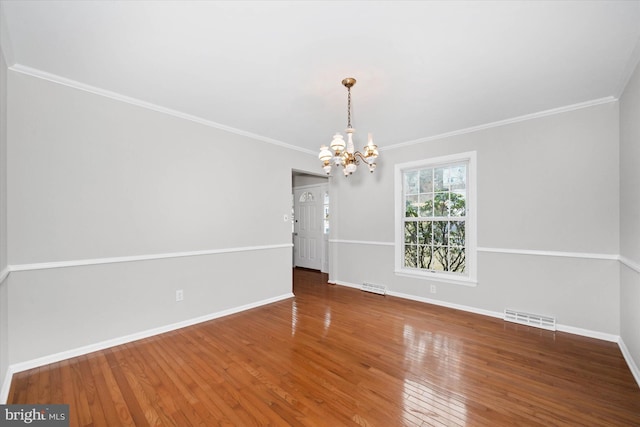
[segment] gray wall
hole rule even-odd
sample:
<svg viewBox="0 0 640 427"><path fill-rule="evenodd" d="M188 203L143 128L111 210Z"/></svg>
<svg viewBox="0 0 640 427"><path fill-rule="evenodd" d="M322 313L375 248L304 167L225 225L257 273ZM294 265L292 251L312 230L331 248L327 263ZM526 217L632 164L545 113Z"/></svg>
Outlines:
<svg viewBox="0 0 640 427"><path fill-rule="evenodd" d="M621 138L620 155L620 197L621 201L620 236L620 253L623 260L621 267L621 337L636 365L640 367L640 189L640 66L637 66L620 100L620 134Z"/></svg>
<svg viewBox="0 0 640 427"><path fill-rule="evenodd" d="M6 268L8 264L7 251L7 151L7 66L3 49L0 43L0 276ZM0 385L4 380L7 372L8 364L8 279L5 275L5 279L0 278ZM0 12L0 23L2 22Z"/></svg>
<svg viewBox="0 0 640 427"><path fill-rule="evenodd" d="M365 281L386 285L393 292L499 314L507 308L557 317L558 324L603 334L619 335L620 326L618 246L619 202L618 163L619 159L618 104L613 102L427 142L383 151L375 175L361 171L347 180L337 177L331 180L332 201L338 199L337 225L333 228L332 243L334 265L330 280L357 285ZM478 253L478 286L470 287L394 275L394 246L389 244L394 241L394 164L473 150L477 150L478 247L489 249ZM548 255L512 254L509 250L542 251ZM569 253L595 254L595 258L561 256ZM430 293L430 283L436 284L437 293Z"/></svg>
<svg viewBox="0 0 640 427"><path fill-rule="evenodd" d="M9 70L8 129L9 182L8 211L10 277L8 319L8 363L16 364L237 308L288 295L291 290L291 226L282 216L290 213L291 170L314 170L317 166L315 156L251 139L186 120ZM206 251L204 255L90 265L82 265L138 257L195 252ZM184 289L185 301L175 302L175 290Z"/></svg>
<svg viewBox="0 0 640 427"><path fill-rule="evenodd" d="M328 182L328 177L318 176L299 174L293 174L293 187L297 187L310 185L314 185L327 184ZM318 161L317 169L321 169L319 168L320 162Z"/></svg>
<svg viewBox="0 0 640 427"><path fill-rule="evenodd" d="M296 158L307 160L310 156L218 130L188 121L12 71L9 76L10 91L9 174L10 182L20 183L19 190L10 192L8 216L11 234L9 260L10 265L134 255L203 250L283 243L289 241L287 224L282 221L282 215L289 212L290 198L286 191L291 185L291 167ZM241 158L225 151L223 147L231 147Z"/></svg>

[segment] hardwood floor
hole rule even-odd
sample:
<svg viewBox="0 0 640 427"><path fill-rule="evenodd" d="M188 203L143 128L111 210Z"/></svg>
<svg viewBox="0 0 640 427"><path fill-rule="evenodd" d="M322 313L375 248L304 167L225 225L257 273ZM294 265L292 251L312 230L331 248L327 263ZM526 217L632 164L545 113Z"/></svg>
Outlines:
<svg viewBox="0 0 640 427"><path fill-rule="evenodd" d="M446 308L326 284L326 274L296 269L294 273L294 298L158 336L15 374L7 403L70 403L71 426L218 426L251 426L255 425L292 426L552 426L640 426L640 391L616 344L558 332L545 331Z"/></svg>

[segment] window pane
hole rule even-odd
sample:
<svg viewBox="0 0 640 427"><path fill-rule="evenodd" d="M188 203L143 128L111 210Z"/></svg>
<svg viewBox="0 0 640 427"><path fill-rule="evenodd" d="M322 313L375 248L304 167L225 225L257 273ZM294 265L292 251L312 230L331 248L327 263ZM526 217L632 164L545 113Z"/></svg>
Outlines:
<svg viewBox="0 0 640 427"><path fill-rule="evenodd" d="M427 244L431 245L432 241L432 225L430 221L422 221L418 223L418 243Z"/></svg>
<svg viewBox="0 0 640 427"><path fill-rule="evenodd" d="M299 200L301 202L314 201L314 198L313 193L309 192L303 192L300 197Z"/></svg>
<svg viewBox="0 0 640 427"><path fill-rule="evenodd" d="M329 195L328 191L324 191L323 202L323 224L324 234L329 234L329 229L330 225L329 218Z"/></svg>
<svg viewBox="0 0 640 427"><path fill-rule="evenodd" d="M443 168L438 168L434 169L434 183L435 191L445 191L449 189L447 184L445 181L445 169Z"/></svg>
<svg viewBox="0 0 640 427"><path fill-rule="evenodd" d="M404 239L405 243L413 244L417 243L417 231L416 222L405 222L405 224Z"/></svg>
<svg viewBox="0 0 640 427"><path fill-rule="evenodd" d="M432 269L438 271L447 271L448 261L447 262L448 248L446 247L433 247L433 258Z"/></svg>
<svg viewBox="0 0 640 427"><path fill-rule="evenodd" d="M418 268L427 269L433 269L432 264L433 266L433 259L432 246L420 245L419 248L419 255L418 259L419 261Z"/></svg>
<svg viewBox="0 0 640 427"><path fill-rule="evenodd" d="M324 227L324 234L328 234L329 232L329 228L330 224L329 219L329 206L327 205L325 205L323 209L324 211L323 225Z"/></svg>
<svg viewBox="0 0 640 427"><path fill-rule="evenodd" d="M446 246L448 243L448 234L447 230L448 226L448 221L435 221L431 224L433 224L433 245Z"/></svg>
<svg viewBox="0 0 640 427"><path fill-rule="evenodd" d="M420 171L420 193L429 193L433 192L433 169L429 168L430 169L424 169Z"/></svg>
<svg viewBox="0 0 640 427"><path fill-rule="evenodd" d="M439 217L448 216L448 207L449 193L436 193L434 203L434 216Z"/></svg>
<svg viewBox="0 0 640 427"><path fill-rule="evenodd" d="M450 193L450 201L449 216L466 216L466 194L464 190L458 190L455 192Z"/></svg>
<svg viewBox="0 0 640 427"><path fill-rule="evenodd" d="M449 223L449 235L448 242L450 246L465 246L465 221L453 221Z"/></svg>
<svg viewBox="0 0 640 427"><path fill-rule="evenodd" d="M453 190L466 189L466 165L455 165L450 168L449 173L449 179L450 189Z"/></svg>
<svg viewBox="0 0 640 427"><path fill-rule="evenodd" d="M407 196L405 200L405 217L417 217L418 215L418 211L419 201L418 203L419 196L417 195L410 195L412 196Z"/></svg>
<svg viewBox="0 0 640 427"><path fill-rule="evenodd" d="M449 266L450 266L449 271L454 272L461 273L465 273L465 257L466 253L464 248L449 248L449 259L450 257Z"/></svg>
<svg viewBox="0 0 640 427"><path fill-rule="evenodd" d="M419 217L431 217L433 214L433 193L427 194L421 194L419 197L420 201L419 208Z"/></svg>
<svg viewBox="0 0 640 427"><path fill-rule="evenodd" d="M404 258L404 265L405 267L416 268L417 266L417 246L415 245L405 245Z"/></svg>
<svg viewBox="0 0 640 427"><path fill-rule="evenodd" d="M404 174L404 194L406 195L415 194L419 193L418 180L419 171L411 171Z"/></svg>

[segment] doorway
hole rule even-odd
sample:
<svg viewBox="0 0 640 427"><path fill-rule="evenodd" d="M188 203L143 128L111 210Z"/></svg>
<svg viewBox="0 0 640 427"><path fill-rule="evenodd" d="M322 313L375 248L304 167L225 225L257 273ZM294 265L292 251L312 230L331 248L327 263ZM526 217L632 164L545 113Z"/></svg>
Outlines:
<svg viewBox="0 0 640 427"><path fill-rule="evenodd" d="M292 229L293 255L293 267L301 267L320 271L328 273L329 225L329 200L328 181L327 177L321 177L294 172L293 177L292 211L293 225Z"/></svg>

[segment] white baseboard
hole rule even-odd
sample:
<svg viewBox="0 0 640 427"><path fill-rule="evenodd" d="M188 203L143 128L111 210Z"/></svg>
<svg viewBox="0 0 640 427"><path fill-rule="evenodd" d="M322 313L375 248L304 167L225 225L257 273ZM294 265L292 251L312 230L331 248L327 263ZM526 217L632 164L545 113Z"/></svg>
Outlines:
<svg viewBox="0 0 640 427"><path fill-rule="evenodd" d="M331 281L327 283L337 285L359 289L361 288L361 285L351 283L347 282L339 281Z"/></svg>
<svg viewBox="0 0 640 427"><path fill-rule="evenodd" d="M399 293L394 291L386 291L389 295L401 298L425 303L436 305L459 310L496 318L503 318L503 312L496 312L469 306L462 305L439 300L430 299L428 298L416 296L408 294Z"/></svg>
<svg viewBox="0 0 640 427"><path fill-rule="evenodd" d="M9 392L12 379L14 373L11 368L10 366L9 366L0 390L0 404L6 404Z"/></svg>
<svg viewBox="0 0 640 427"><path fill-rule="evenodd" d="M252 303L187 320L164 326L124 336L77 348L10 365L1 388L0 389L0 404L5 404L7 400L13 375L13 374L30 369L98 351L168 332L226 316L294 297L294 293L289 293Z"/></svg>
<svg viewBox="0 0 640 427"><path fill-rule="evenodd" d="M617 343L619 340L619 336L602 332L589 330L561 324L556 324L557 331L564 332L568 333L587 337Z"/></svg>
<svg viewBox="0 0 640 427"><path fill-rule="evenodd" d="M501 318L503 317L503 313L486 310L468 306L451 303L439 300L436 300L418 296L391 291L387 290L387 295L420 302L452 308L483 315L491 317ZM353 288L360 289L361 285L340 281L335 281L335 284Z"/></svg>
<svg viewBox="0 0 640 427"><path fill-rule="evenodd" d="M623 341L622 337L619 338L618 343L620 349L627 364L639 387L640 387L640 370L633 358L631 354Z"/></svg>
<svg viewBox="0 0 640 427"><path fill-rule="evenodd" d="M503 313L448 302L417 296L387 290L388 295L406 299L460 310L473 313L503 319ZM613 342L619 342L619 336L602 332L589 330L561 324L556 324L557 331ZM360 285L335 280L335 284L360 289Z"/></svg>

